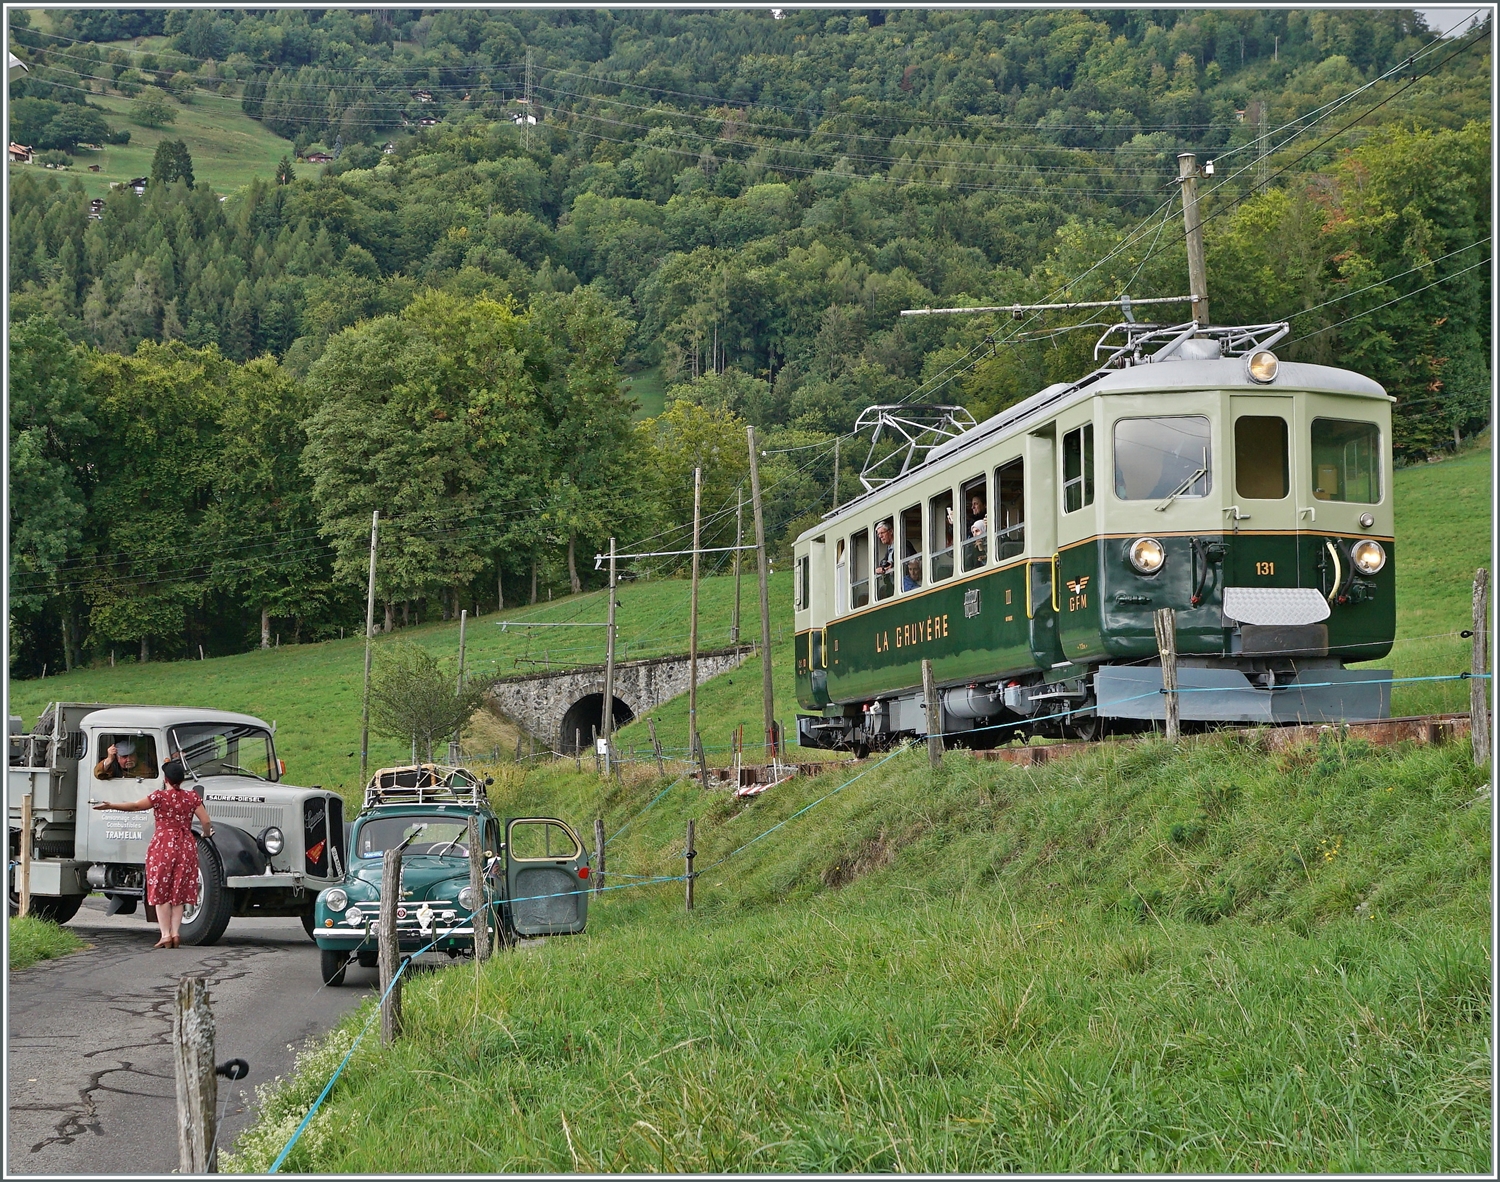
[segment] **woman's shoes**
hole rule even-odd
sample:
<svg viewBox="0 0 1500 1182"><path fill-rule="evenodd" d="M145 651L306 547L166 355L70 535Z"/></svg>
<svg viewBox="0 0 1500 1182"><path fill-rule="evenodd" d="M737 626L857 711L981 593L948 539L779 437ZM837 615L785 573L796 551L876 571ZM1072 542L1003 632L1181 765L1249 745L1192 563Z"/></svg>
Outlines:
<svg viewBox="0 0 1500 1182"><path fill-rule="evenodd" d="M170 947L177 948L180 946L180 936L174 936L169 939L171 940Z"/></svg>
<svg viewBox="0 0 1500 1182"><path fill-rule="evenodd" d="M153 947L153 949L160 949L173 947L171 937L163 936Z"/></svg>

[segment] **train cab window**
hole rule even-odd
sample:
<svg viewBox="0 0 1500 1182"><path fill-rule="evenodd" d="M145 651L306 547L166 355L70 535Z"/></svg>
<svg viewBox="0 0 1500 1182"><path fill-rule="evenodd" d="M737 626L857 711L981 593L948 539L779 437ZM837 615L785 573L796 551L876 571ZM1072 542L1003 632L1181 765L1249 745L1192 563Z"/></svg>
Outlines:
<svg viewBox="0 0 1500 1182"><path fill-rule="evenodd" d="M953 494L950 490L931 498L929 505L930 580L935 583L950 578L954 571L954 531Z"/></svg>
<svg viewBox="0 0 1500 1182"><path fill-rule="evenodd" d="M1290 491L1289 435L1286 421L1279 416L1247 416L1235 419L1235 483L1238 496L1249 499L1283 499Z"/></svg>
<svg viewBox="0 0 1500 1182"><path fill-rule="evenodd" d="M994 526L996 559L1001 561L1021 555L1024 549L1024 459L1018 458L996 469L995 476L994 502L996 506Z"/></svg>
<svg viewBox="0 0 1500 1182"><path fill-rule="evenodd" d="M986 500L986 479L981 476L961 486L960 500L964 525L964 532L962 569L967 572L981 567L987 562L988 538L988 516Z"/></svg>
<svg viewBox="0 0 1500 1182"><path fill-rule="evenodd" d="M795 588L795 610L806 610L810 605L810 558L806 554L797 559L797 566Z"/></svg>
<svg viewBox="0 0 1500 1182"><path fill-rule="evenodd" d="M835 546L835 616L843 616L848 610L847 556L845 539L837 539Z"/></svg>
<svg viewBox="0 0 1500 1182"><path fill-rule="evenodd" d="M1092 422L1065 433L1063 439L1063 490L1064 512L1074 512L1094 502L1094 432Z"/></svg>
<svg viewBox="0 0 1500 1182"><path fill-rule="evenodd" d="M1314 497L1321 500L1346 502L1377 503L1380 499L1380 443L1378 426L1370 423L1320 418L1312 422L1311 441Z"/></svg>
<svg viewBox="0 0 1500 1182"><path fill-rule="evenodd" d="M923 557L921 511L920 505L914 505L904 510L900 516L900 585L903 592L918 590L923 584Z"/></svg>
<svg viewBox="0 0 1500 1182"><path fill-rule="evenodd" d="M875 528L874 577L876 601L888 599L894 594L895 582L896 551L893 520L889 518L877 522Z"/></svg>
<svg viewBox="0 0 1500 1182"><path fill-rule="evenodd" d="M850 556L849 574L850 608L856 610L867 606L870 600L870 551L868 531L862 530L850 536Z"/></svg>
<svg viewBox="0 0 1500 1182"><path fill-rule="evenodd" d="M1115 425L1115 494L1122 500L1158 500L1175 496L1196 498L1207 496L1211 486L1210 463L1210 423L1205 416L1164 416L1160 417L1120 419Z"/></svg>

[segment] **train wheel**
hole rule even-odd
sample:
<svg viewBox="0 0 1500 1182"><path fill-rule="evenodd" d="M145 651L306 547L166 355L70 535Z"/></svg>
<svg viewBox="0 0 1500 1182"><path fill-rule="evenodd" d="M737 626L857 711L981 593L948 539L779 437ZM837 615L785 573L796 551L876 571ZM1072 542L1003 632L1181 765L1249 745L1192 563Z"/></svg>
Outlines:
<svg viewBox="0 0 1500 1182"><path fill-rule="evenodd" d="M1103 732L1102 721L1097 714L1075 714L1063 727L1069 736L1082 741L1091 742L1100 738Z"/></svg>

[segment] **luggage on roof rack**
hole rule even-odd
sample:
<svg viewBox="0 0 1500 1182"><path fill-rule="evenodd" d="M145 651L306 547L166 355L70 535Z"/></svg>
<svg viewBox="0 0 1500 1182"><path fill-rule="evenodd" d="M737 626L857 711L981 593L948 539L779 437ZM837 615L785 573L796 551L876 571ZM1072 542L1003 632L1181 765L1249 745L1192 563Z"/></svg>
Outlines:
<svg viewBox="0 0 1500 1182"><path fill-rule="evenodd" d="M419 764L377 770L365 788L363 808L379 805L445 803L477 803L487 801L485 781L466 768L437 764Z"/></svg>

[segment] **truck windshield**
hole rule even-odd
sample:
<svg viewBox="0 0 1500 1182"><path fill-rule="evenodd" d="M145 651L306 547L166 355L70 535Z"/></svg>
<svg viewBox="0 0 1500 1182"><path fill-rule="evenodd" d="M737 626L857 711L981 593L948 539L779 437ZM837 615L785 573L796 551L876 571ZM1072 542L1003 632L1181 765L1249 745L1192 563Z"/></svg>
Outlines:
<svg viewBox="0 0 1500 1182"><path fill-rule="evenodd" d="M168 734L169 757L183 757L191 773L200 777L214 775L235 775L275 781L278 775L271 735L265 729L241 724L222 723L218 724L199 724L171 727Z"/></svg>
<svg viewBox="0 0 1500 1182"><path fill-rule="evenodd" d="M432 854L468 859L467 817L439 816L396 816L371 818L361 825L356 843L358 855L363 858L381 857L387 849L396 846L420 827L425 826L412 844L406 847L405 854Z"/></svg>

